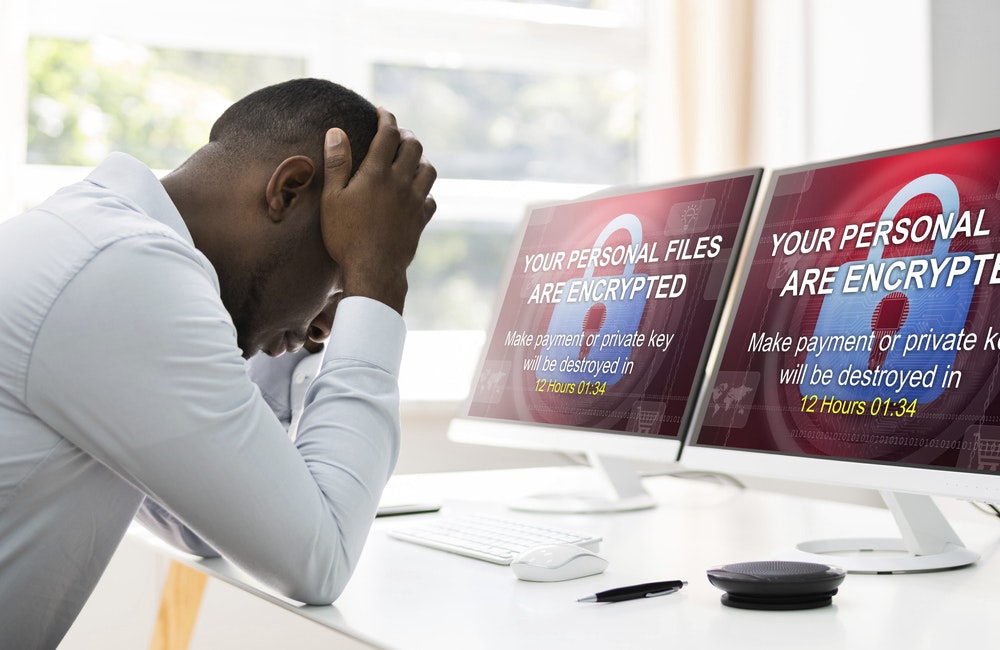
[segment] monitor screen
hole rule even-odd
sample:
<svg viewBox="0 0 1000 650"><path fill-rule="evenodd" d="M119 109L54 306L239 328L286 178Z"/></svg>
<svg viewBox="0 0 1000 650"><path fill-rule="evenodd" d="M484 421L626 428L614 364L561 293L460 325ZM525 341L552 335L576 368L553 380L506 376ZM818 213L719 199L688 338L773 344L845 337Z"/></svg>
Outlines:
<svg viewBox="0 0 1000 650"><path fill-rule="evenodd" d="M745 248L699 409L695 432L683 457L688 464L800 479L858 485L896 492L945 495L991 501L1000 497L1000 411L997 357L1000 319L1000 131L775 172ZM712 454L723 449L736 454Z"/></svg>
<svg viewBox="0 0 1000 650"><path fill-rule="evenodd" d="M711 336L717 324L724 290L731 278L733 251L741 242L761 173L756 169L705 179L692 180L651 188L635 189L530 209L509 266L508 279L470 396L467 415L452 426L451 437L466 441L600 453L606 456L675 459L692 410L692 390L700 382Z"/></svg>

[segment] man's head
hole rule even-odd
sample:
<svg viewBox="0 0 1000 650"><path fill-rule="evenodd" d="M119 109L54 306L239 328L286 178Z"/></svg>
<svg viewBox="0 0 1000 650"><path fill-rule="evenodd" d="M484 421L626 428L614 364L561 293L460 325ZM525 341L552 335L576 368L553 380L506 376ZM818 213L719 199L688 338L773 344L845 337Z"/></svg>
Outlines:
<svg viewBox="0 0 1000 650"><path fill-rule="evenodd" d="M323 141L326 130L335 126L343 129L351 142L354 172L364 157L376 131L377 121L375 106L356 93L328 80L306 78L288 81L257 90L230 106L217 120L210 131L209 142L218 144L230 153L233 161L245 164L256 161L268 161L275 165L286 158L297 155L309 155L319 170L323 167ZM318 188L322 183L321 177L315 181Z"/></svg>
<svg viewBox="0 0 1000 650"><path fill-rule="evenodd" d="M321 339L328 335L338 288L338 269L323 245L320 224L320 202L324 169L323 144L326 130L339 126L348 136L355 171L367 152L378 125L375 107L361 96L332 82L316 79L297 79L261 89L230 106L214 124L208 144L162 181L192 233L196 246L209 258L220 278L222 299L236 326L239 344L246 358L261 350L272 355L300 346L307 337Z"/></svg>

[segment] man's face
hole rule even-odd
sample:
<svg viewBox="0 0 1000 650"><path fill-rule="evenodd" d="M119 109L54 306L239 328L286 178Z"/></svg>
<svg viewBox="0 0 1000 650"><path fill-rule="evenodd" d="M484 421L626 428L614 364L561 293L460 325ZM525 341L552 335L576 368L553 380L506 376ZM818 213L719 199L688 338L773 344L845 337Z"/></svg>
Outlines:
<svg viewBox="0 0 1000 650"><path fill-rule="evenodd" d="M242 295L230 311L237 329L238 343L246 359L260 351L274 357L297 349L309 339L322 340L327 338L342 287L338 267L327 254L318 235L302 245L278 245L255 265Z"/></svg>

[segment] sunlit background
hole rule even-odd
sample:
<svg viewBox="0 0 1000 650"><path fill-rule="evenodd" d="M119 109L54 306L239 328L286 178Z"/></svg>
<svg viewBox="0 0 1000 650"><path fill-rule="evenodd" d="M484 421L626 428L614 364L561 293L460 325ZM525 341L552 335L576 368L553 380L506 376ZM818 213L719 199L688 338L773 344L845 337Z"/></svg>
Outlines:
<svg viewBox="0 0 1000 650"><path fill-rule="evenodd" d="M394 110L401 124L416 131L441 175L433 191L440 206L413 261L405 316L409 329L401 381L404 440L398 473L524 466L529 452L458 445L445 438L448 420L460 412L500 287L509 250L527 204L578 197L610 185L653 184L755 166L779 168L1000 127L999 2L984 0L301 0L290 2L187 0L0 0L0 221L84 176L112 150L126 151L164 174L205 142L212 122L231 102L264 85L302 75L331 78ZM125 543L61 648L144 648L149 640L166 565L146 547ZM330 647L331 640L309 624L212 581L192 648Z"/></svg>
<svg viewBox="0 0 1000 650"><path fill-rule="evenodd" d="M110 0L1 0L0 19L0 220L18 213L63 184L77 180L113 150L127 151L161 173L170 170L206 141L211 122L233 101L263 85L303 75L326 77L349 86L396 113L401 124L417 132L441 176L434 192L440 206L414 261L405 317L411 331L408 368L420 367L419 380L404 380L405 399L461 399L486 329L517 224L529 203L575 197L608 185L656 183L757 165L775 168L1000 126L985 110L983 85L992 68L978 76L969 68L989 64L971 48L983 46L966 31L981 28L983 11L996 21L998 10L988 1L938 2L931 0L350 0L302 0L285 6L254 0L236 3L187 0L157 3Z"/></svg>

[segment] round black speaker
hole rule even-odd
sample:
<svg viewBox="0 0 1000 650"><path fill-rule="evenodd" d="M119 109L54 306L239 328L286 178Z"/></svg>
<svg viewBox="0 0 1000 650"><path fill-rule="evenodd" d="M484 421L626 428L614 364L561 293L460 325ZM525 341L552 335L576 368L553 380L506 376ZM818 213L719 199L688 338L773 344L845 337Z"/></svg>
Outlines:
<svg viewBox="0 0 1000 650"><path fill-rule="evenodd" d="M729 564L707 570L709 582L726 593L720 599L725 606L745 609L770 610L788 610L816 608L830 605L846 575L843 569L822 564L791 561L760 561Z"/></svg>

